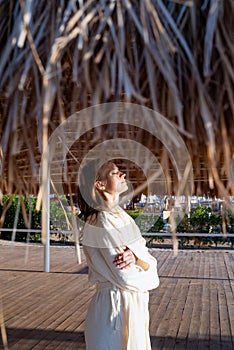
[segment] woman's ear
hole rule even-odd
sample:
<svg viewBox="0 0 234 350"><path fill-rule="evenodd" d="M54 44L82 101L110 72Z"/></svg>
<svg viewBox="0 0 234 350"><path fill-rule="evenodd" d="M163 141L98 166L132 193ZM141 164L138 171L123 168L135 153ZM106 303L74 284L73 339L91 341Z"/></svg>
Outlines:
<svg viewBox="0 0 234 350"><path fill-rule="evenodd" d="M95 187L99 190L104 191L105 189L105 185L102 183L104 182L98 181L95 182Z"/></svg>

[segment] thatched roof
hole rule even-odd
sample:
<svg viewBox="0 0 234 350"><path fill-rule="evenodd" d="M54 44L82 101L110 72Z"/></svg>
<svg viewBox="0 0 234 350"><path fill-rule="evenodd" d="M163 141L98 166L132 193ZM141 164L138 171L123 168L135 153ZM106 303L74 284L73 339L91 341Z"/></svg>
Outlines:
<svg viewBox="0 0 234 350"><path fill-rule="evenodd" d="M96 104L117 101L130 102L146 106L164 115L174 126L183 139L189 152L193 164L194 180L194 193L206 193L224 195L233 194L234 131L232 127L234 114L234 82L233 59L234 47L233 26L234 4L232 0L189 1L175 0L165 1L159 0L133 1L129 0L103 1L44 1L14 0L16 1L0 1L0 52L1 150L1 192L36 193L38 190L38 174L42 153L46 146L50 134L65 120L75 112ZM148 133L142 132L135 127L123 132L120 127L102 127L101 131L93 128L91 120L89 130L75 145L71 158L79 163L89 149L106 139L132 135L149 148L162 163L170 178L174 177L173 167L164 145ZM136 171L132 176L137 178Z"/></svg>

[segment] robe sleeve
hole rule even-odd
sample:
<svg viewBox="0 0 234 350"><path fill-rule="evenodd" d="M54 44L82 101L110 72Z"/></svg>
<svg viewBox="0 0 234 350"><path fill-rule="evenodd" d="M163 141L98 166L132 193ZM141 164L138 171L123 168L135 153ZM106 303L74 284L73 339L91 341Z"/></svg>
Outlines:
<svg viewBox="0 0 234 350"><path fill-rule="evenodd" d="M97 283L107 281L120 288L124 290L139 292L144 292L156 288L159 284L159 279L157 271L157 262L155 258L148 253L144 252L145 259L143 260L139 259L141 262L131 266L126 269L121 269L115 266L113 262L115 257L119 254L121 250L117 248L112 247L108 248L99 248L85 247L84 245L84 249L90 270L90 280ZM138 255L140 249L138 246ZM131 249L131 246L128 247Z"/></svg>
<svg viewBox="0 0 234 350"><path fill-rule="evenodd" d="M128 244L127 247L133 252L137 259L136 264L136 265L140 266L143 270L147 271L154 262L155 260L152 255L150 255L146 246L146 242L144 238L142 237L135 242L131 244ZM156 269L157 267L157 261L156 263Z"/></svg>
<svg viewBox="0 0 234 350"><path fill-rule="evenodd" d="M120 217L111 214L107 212L101 212L98 216L95 225L86 225L84 232L83 246L89 268L89 275L90 281L97 283L108 282L124 290L143 292L156 288L159 284L159 279L157 271L157 261L149 252L145 244L145 240L141 235L139 229L133 220L126 214L122 211ZM137 263L125 269L121 269L113 263L115 257L123 251L123 246L127 246L137 257Z"/></svg>

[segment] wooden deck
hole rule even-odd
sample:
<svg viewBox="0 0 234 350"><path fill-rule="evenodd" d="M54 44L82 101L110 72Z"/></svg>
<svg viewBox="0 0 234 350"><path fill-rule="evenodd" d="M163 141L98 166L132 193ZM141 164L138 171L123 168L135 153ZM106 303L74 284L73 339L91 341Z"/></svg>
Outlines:
<svg viewBox="0 0 234 350"><path fill-rule="evenodd" d="M79 267L76 263L74 247L51 247L51 273L43 273L43 247L36 245L27 246L18 244L13 247L4 245L0 242L0 297L2 301L4 321L8 342L9 350L58 350L85 349L84 333L84 320L88 304L94 292L94 287L88 283L85 260ZM234 251L185 250L179 251L178 256L174 258L171 250L153 249L153 255L157 258L161 285L150 293L150 331L152 343L152 349L185 349L192 350L196 349L229 350L234 349ZM0 348L3 349L3 345L0 337ZM4 336L4 326L2 325L2 333Z"/></svg>

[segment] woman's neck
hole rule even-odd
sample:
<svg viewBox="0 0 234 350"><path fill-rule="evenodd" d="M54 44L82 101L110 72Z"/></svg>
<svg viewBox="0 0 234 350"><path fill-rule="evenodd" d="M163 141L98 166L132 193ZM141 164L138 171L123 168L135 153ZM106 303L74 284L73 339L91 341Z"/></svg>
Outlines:
<svg viewBox="0 0 234 350"><path fill-rule="evenodd" d="M113 193L105 192L104 194L107 202L108 204L108 206L113 207L119 205L119 194L117 193Z"/></svg>

